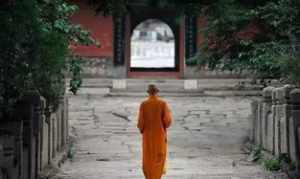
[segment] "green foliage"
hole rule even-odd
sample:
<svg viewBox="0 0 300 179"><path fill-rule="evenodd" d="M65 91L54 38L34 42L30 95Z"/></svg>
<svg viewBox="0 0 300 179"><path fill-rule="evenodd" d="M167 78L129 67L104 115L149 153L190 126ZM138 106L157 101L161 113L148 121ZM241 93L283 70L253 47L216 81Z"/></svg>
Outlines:
<svg viewBox="0 0 300 179"><path fill-rule="evenodd" d="M282 76L286 78L289 81L297 85L298 86L300 86L300 58L298 57L293 57L289 56L285 55L287 56L282 56L278 59L282 69Z"/></svg>
<svg viewBox="0 0 300 179"><path fill-rule="evenodd" d="M291 36L298 36L299 39L300 31L300 26L299 22L300 12L299 14L300 2L297 0L279 0L273 1L275 0L271 1L268 1L264 6L260 6L251 13L255 15L255 17L259 18L264 21L270 31L274 34L274 38L280 39L281 38L285 39L288 38L294 38Z"/></svg>
<svg viewBox="0 0 300 179"><path fill-rule="evenodd" d="M203 8L203 14L208 18L208 26L205 30L206 36L206 43L195 58L198 58L198 65L207 66L212 70L218 68L218 69L236 71L240 72L247 71L259 78L284 78L299 83L299 59L300 25L299 21L300 15L300 1L296 0L265 0L255 1L223 0L219 0L210 4L205 8ZM247 33L243 36L240 34L252 28L253 31L247 37Z"/></svg>
<svg viewBox="0 0 300 179"><path fill-rule="evenodd" d="M224 39L231 38L232 34L232 33L248 24L249 20L251 20L252 16L252 15L248 13L249 9L238 1L234 0L219 0L214 3L211 4L208 9L205 9L204 13L207 15L208 19L208 23L210 32L213 33L218 36L218 38Z"/></svg>
<svg viewBox="0 0 300 179"><path fill-rule="evenodd" d="M72 162L74 160L75 154L76 151L74 150L76 150L74 144L74 142L71 142L68 147L67 158L71 160Z"/></svg>
<svg viewBox="0 0 300 179"><path fill-rule="evenodd" d="M71 24L68 19L78 8L65 2L64 0L27 0L25 1L14 1L14 3L8 4L0 7L0 13L1 19L0 24L1 28L0 33L0 106L0 116L11 114L15 104L27 91L32 90L37 91L46 98L49 105L56 105L60 96L64 95L65 87L64 77L68 66L69 66L66 57L70 56L68 47L71 42L77 42L83 44L90 44L95 42L90 37L88 32L80 28L80 26ZM80 85L77 85L77 88L73 88L74 93ZM77 72L74 78L79 79Z"/></svg>
<svg viewBox="0 0 300 179"><path fill-rule="evenodd" d="M88 31L82 29L80 25L70 23L69 20L70 16L74 14L78 9L77 5L72 5L68 4L65 0L50 0L52 1L45 0L41 0L40 2L39 0L40 22L41 20L42 30L45 32L49 32L54 31L57 33L61 34L65 37L64 41L85 44L90 44L95 43L93 39L91 39L89 35L90 35Z"/></svg>
<svg viewBox="0 0 300 179"><path fill-rule="evenodd" d="M279 171L281 168L281 161L278 159L268 159L270 160L265 160L264 163L265 168L270 171Z"/></svg>
<svg viewBox="0 0 300 179"><path fill-rule="evenodd" d="M280 154L279 157L271 157L268 155L264 155L267 153L263 153L263 149L262 146L253 146L252 150L251 151L252 160L253 162L257 162L261 164L265 167L266 170L271 171L278 171L282 169L285 163L288 167L288 170L292 170L291 171L295 170L295 163L289 158L288 154Z"/></svg>
<svg viewBox="0 0 300 179"><path fill-rule="evenodd" d="M33 82L32 77L34 76L33 72L35 68L34 64L38 63L39 57L39 24L37 20L38 13L37 8L37 4L33 1L17 1L12 10L12 5L9 5L0 7L0 13L1 19L0 24L1 28L0 33L0 54L1 52L0 61L0 103L1 111L4 111L2 115L7 115L12 112L11 109L20 96L26 91L31 89Z"/></svg>
<svg viewBox="0 0 300 179"><path fill-rule="evenodd" d="M254 146L253 150L252 148L253 161L255 162L259 161L263 158L262 151L262 147L260 146Z"/></svg>
<svg viewBox="0 0 300 179"><path fill-rule="evenodd" d="M82 63L83 63L79 57L75 57L77 58L71 58L70 60L69 67L69 71L72 77L70 81L70 87L69 91L70 91L74 94L76 94L78 90L81 86L82 82L82 78L81 74L82 70L81 67Z"/></svg>

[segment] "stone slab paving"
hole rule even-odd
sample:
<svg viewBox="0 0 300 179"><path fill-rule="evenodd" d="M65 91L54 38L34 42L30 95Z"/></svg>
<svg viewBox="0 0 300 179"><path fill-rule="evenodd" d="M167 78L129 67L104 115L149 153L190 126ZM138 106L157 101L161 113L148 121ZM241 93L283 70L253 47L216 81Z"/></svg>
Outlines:
<svg viewBox="0 0 300 179"><path fill-rule="evenodd" d="M286 178L282 173L271 174L263 170L261 166L253 163L247 162L247 156L242 149L249 132L249 124L250 106L251 98L239 97L167 97L165 100L169 103L172 111L174 121L168 133L169 150L168 157L168 172L164 179L281 179ZM138 106L145 97L120 97L78 96L76 97L71 97L69 101L70 134L75 140L75 152L73 160L67 160L56 177L68 179L143 179L141 167L141 137L136 127Z"/></svg>

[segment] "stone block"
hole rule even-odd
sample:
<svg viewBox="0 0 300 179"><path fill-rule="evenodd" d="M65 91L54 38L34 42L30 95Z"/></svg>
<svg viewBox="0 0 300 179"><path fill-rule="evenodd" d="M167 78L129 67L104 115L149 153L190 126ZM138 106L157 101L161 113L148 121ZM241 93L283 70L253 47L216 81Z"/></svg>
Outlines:
<svg viewBox="0 0 300 179"><path fill-rule="evenodd" d="M262 104L260 103L258 103L257 114L256 113L257 117L256 116L257 120L255 126L256 130L255 131L255 143L258 145L262 145L262 128L261 130L262 126Z"/></svg>
<svg viewBox="0 0 300 179"><path fill-rule="evenodd" d="M287 154L288 152L288 123L287 116L288 110L287 112L288 106L287 104L282 104L279 109L280 118L280 126L281 132L280 139L281 147L280 145L281 150L281 154Z"/></svg>
<svg viewBox="0 0 300 179"><path fill-rule="evenodd" d="M255 137L257 129L256 126L258 121L258 117L257 112L258 114L259 101L255 100L251 103L252 116L248 119L250 120L249 123L251 127L249 128L251 129L250 134L250 140L251 142L255 142Z"/></svg>
<svg viewBox="0 0 300 179"><path fill-rule="evenodd" d="M274 137L273 139L274 133L274 122L273 113L271 112L270 111L267 115L266 120L267 124L266 122L266 133L264 133L265 139L266 139L265 144L266 144L265 149L266 149L270 152L273 152L274 150Z"/></svg>
<svg viewBox="0 0 300 179"><path fill-rule="evenodd" d="M271 113L270 110L269 106L265 103L262 103L262 111L261 122L261 126L260 131L261 129L261 136L262 134L261 138L262 140L261 142L262 146L264 149L268 149L267 143L268 139L268 121L269 123L268 119Z"/></svg>
<svg viewBox="0 0 300 179"><path fill-rule="evenodd" d="M274 112L274 106L271 105L270 100L268 103L266 100L262 103L261 118L261 125L260 129L261 133L261 143L264 149L269 150L267 151L273 152L273 138L274 132L273 128L274 122L274 116L273 118Z"/></svg>
<svg viewBox="0 0 300 179"><path fill-rule="evenodd" d="M298 130L300 126L300 89L296 88L298 89L294 89L290 92L291 110L291 117L290 119L293 126L291 127L290 128L291 133L292 137L290 135L290 143L292 143L293 144L290 149L291 153L291 156L294 161L296 161L297 167L299 170L300 166L300 151L299 130Z"/></svg>
<svg viewBox="0 0 300 179"><path fill-rule="evenodd" d="M110 89L108 87L102 88L87 88L83 87L79 89L77 93L79 95L101 95L99 96L103 95L106 95L110 93ZM73 95L69 90L67 93L69 96Z"/></svg>
<svg viewBox="0 0 300 179"><path fill-rule="evenodd" d="M113 85L112 83L113 89L126 89L127 87L127 81L124 79L115 79L112 81Z"/></svg>
<svg viewBox="0 0 300 179"><path fill-rule="evenodd" d="M13 167L14 165L14 160L15 150L14 152L15 141L13 136L5 135L4 136L0 136L0 167L6 168Z"/></svg>
<svg viewBox="0 0 300 179"><path fill-rule="evenodd" d="M56 145L56 150L59 151L61 146L61 111L60 113L61 109L60 111L61 105L60 108L57 109L56 114L56 122L55 120L56 126L56 142L57 140Z"/></svg>
<svg viewBox="0 0 300 179"><path fill-rule="evenodd" d="M198 84L197 80L184 80L184 89L187 90L197 90L198 86Z"/></svg>
<svg viewBox="0 0 300 179"><path fill-rule="evenodd" d="M289 142L290 153L290 157L292 161L296 161L296 156L295 139L294 126L294 122L292 117L292 115L290 119L289 117Z"/></svg>
<svg viewBox="0 0 300 179"><path fill-rule="evenodd" d="M293 89L290 93L291 102L294 103L300 103L300 89Z"/></svg>
<svg viewBox="0 0 300 179"><path fill-rule="evenodd" d="M273 105L274 111L274 120L275 124L274 128L275 126L274 135L274 151L275 155L279 156L280 154L280 144L281 140L280 142L281 137L279 136L281 136L280 119L278 107L277 105Z"/></svg>
<svg viewBox="0 0 300 179"><path fill-rule="evenodd" d="M54 114L53 112L52 117L53 115L52 122L52 131L51 131L53 139L52 138L53 143L52 146L53 144L52 149L52 157L54 158L56 155L57 149L58 139L57 128L58 130L57 122L58 120L55 112Z"/></svg>
<svg viewBox="0 0 300 179"><path fill-rule="evenodd" d="M48 122L47 124L45 117L43 120L42 129L43 127L42 132L43 130L42 137L42 157L41 168L43 168L48 165L49 157L49 149L50 151L49 146L49 127Z"/></svg>
<svg viewBox="0 0 300 179"><path fill-rule="evenodd" d="M279 88L275 88L274 90L274 94L273 98L275 99L272 99L276 101L280 104L281 104L285 102L286 98L285 88L283 87Z"/></svg>
<svg viewBox="0 0 300 179"><path fill-rule="evenodd" d="M274 89L276 88L270 86L263 89L263 97L266 98L272 98L272 94Z"/></svg>

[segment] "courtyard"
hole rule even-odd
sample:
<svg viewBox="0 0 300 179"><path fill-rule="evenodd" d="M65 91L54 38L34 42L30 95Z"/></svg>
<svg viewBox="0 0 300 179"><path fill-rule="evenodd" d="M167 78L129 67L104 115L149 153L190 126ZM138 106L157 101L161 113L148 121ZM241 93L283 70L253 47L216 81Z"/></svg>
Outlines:
<svg viewBox="0 0 300 179"><path fill-rule="evenodd" d="M262 166L252 162L245 148L245 144L248 140L250 130L251 98L243 97L165 97L172 111L173 119L173 123L168 132L168 142L169 146L168 157L168 166L167 175L162 178L168 179L270 179L285 179L284 175L280 173L272 174L264 170ZM70 150L72 156L61 166L60 171L56 177L66 179L139 179L143 178L141 166L141 137L136 127L138 106L145 97L104 97L96 96L72 96L69 101L69 127L70 138L74 143Z"/></svg>

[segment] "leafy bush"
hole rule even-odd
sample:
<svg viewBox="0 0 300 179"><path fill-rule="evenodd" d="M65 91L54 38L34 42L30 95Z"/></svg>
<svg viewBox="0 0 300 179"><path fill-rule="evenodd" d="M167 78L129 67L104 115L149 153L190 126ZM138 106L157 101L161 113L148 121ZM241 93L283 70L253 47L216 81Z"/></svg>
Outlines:
<svg viewBox="0 0 300 179"><path fill-rule="evenodd" d="M47 99L48 105L53 105L57 104L59 97L63 95L65 90L65 83L64 78L70 62L66 60L67 57L72 58L71 54L69 54L69 43L74 42L88 44L94 43L87 31L81 29L81 27L70 23L68 18L78 9L76 6L70 5L63 0L27 0L25 1L7 1L13 3L8 3L0 6L0 13L1 19L0 24L1 28L0 33L0 103L0 116L11 114L15 104L25 93L31 90L37 91ZM78 68L68 68L76 71L74 77L78 78ZM72 88L74 93L80 85Z"/></svg>
<svg viewBox="0 0 300 179"><path fill-rule="evenodd" d="M262 150L263 150L261 146L254 146L253 150L252 148L253 161L256 162L260 161L263 157Z"/></svg>
<svg viewBox="0 0 300 179"><path fill-rule="evenodd" d="M299 72L300 57L299 53L300 39L300 24L297 22L300 17L300 1L296 0L268 0L252 1L226 0L220 0L212 3L203 9L203 14L208 18L208 26L206 30L206 44L200 50L197 57L200 65L207 66L212 70L217 68L225 70L238 71L238 72L246 70L257 77L262 78L284 78L299 83Z"/></svg>
<svg viewBox="0 0 300 179"><path fill-rule="evenodd" d="M69 90L74 94L76 94L78 89L81 87L82 81L81 71L82 72L81 66L83 62L80 59L80 57L70 58L69 68L70 74L71 72L71 77L72 77L70 81L70 88Z"/></svg>
<svg viewBox="0 0 300 179"><path fill-rule="evenodd" d="M281 161L278 159L268 159L270 160L265 160L264 163L265 168L270 171L279 171L281 168Z"/></svg>

